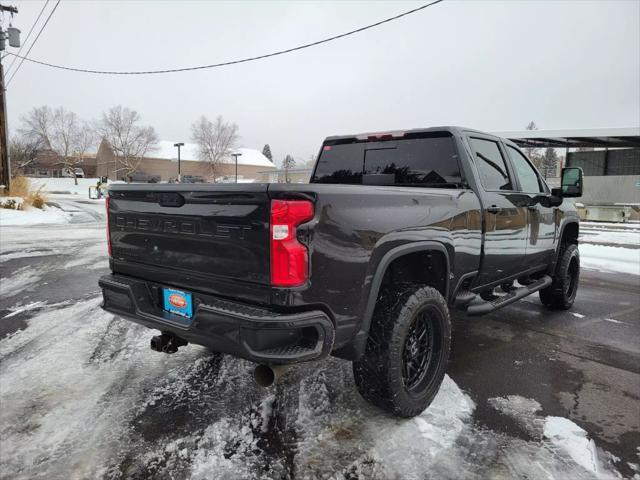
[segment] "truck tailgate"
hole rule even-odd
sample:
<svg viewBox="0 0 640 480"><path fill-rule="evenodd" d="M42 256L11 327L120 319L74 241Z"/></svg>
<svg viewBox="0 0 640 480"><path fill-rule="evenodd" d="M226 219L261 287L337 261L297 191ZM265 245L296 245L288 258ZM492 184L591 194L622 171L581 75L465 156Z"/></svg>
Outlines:
<svg viewBox="0 0 640 480"><path fill-rule="evenodd" d="M116 185L110 188L109 213L108 218L110 230L113 260L144 265L223 280L230 279L261 284L269 284L269 220L270 202L265 184L250 185L244 184L178 184L172 185L141 184L137 185Z"/></svg>

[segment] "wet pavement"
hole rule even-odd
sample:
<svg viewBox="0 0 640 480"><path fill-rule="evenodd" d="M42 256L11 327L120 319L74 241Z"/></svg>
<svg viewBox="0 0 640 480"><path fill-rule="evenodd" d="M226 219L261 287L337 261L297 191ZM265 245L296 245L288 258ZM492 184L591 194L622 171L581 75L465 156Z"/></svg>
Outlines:
<svg viewBox="0 0 640 480"><path fill-rule="evenodd" d="M540 304L536 294L485 317L468 317L456 314L453 353L448 373L460 387L471 395L478 406L475 412L476 420L490 428L516 435L528 436L517 423L493 409L486 401L490 398L514 394L538 400L547 415L567 417L586 430L601 445L620 458L636 463L640 441L640 281L637 276L582 270L578 295L573 308L568 311L549 311Z"/></svg>
<svg viewBox="0 0 640 480"><path fill-rule="evenodd" d="M151 352L147 346L152 332L100 311L97 278L107 271L103 227L94 223L69 226L0 228L0 465L0 478L507 478L590 478L638 475L640 435L640 276L583 271L576 306L568 312L548 312L534 295L486 317L470 317L454 312L454 345L448 375L436 402L420 417L408 421L391 418L365 403L356 393L348 363L335 359L294 368L279 386L264 390L252 384L250 363L216 355L191 345L172 356ZM600 469L585 468L582 459L550 440L544 423L555 417L567 418L586 431L597 447Z"/></svg>

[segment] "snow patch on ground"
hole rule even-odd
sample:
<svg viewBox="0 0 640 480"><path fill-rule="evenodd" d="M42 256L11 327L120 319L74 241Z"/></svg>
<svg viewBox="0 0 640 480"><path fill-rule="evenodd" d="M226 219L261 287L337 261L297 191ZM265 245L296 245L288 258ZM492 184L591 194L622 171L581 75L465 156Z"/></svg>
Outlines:
<svg viewBox="0 0 640 480"><path fill-rule="evenodd" d="M598 457L595 442L587 437L587 432L568 419L561 417L547 417L544 426L544 436L549 439L552 443L567 453L575 462L596 475L600 473L601 469L599 465Z"/></svg>
<svg viewBox="0 0 640 480"><path fill-rule="evenodd" d="M528 431L531 435L538 436L542 433L543 421L538 417L538 413L541 409L540 403L533 399L526 398L518 395L510 395L503 397L498 397L487 399L490 406L513 419Z"/></svg>
<svg viewBox="0 0 640 480"><path fill-rule="evenodd" d="M15 271L11 277L2 279L0 282L0 296L5 297L10 297L16 295L21 292L33 289L40 280L44 274L46 270L28 266L26 266Z"/></svg>
<svg viewBox="0 0 640 480"><path fill-rule="evenodd" d="M5 318L4 319L12 317L20 313L33 310L38 309L45 305L45 301L36 301L38 302L33 302L23 305L19 305L11 308L10 313L1 318Z"/></svg>
<svg viewBox="0 0 640 480"><path fill-rule="evenodd" d="M624 322L615 319L609 318L605 318L604 321L616 324L624 324Z"/></svg>
<svg viewBox="0 0 640 480"><path fill-rule="evenodd" d="M44 205L43 209L39 209L31 207L23 210L0 209L0 226L19 226L41 224L68 224L72 216L58 208Z"/></svg>
<svg viewBox="0 0 640 480"><path fill-rule="evenodd" d="M606 272L617 272L638 275L640 275L640 249L635 249L601 245L582 244L579 246L580 254L580 263L582 268L596 270Z"/></svg>
<svg viewBox="0 0 640 480"><path fill-rule="evenodd" d="M537 465L543 472L548 472L551 478L558 478L551 471L558 471L559 465L566 464L569 459L598 478L619 478L618 474L610 464L619 460L607 452L602 451L602 457L606 462L598 458L598 450L594 441L588 438L587 432L567 418L551 416L545 417L541 415L541 405L535 400L516 395L509 396L492 398L487 401L492 407L511 418L524 428L526 432L536 438L545 439L543 445L548 442L548 446L536 453ZM575 471L573 478L584 478ZM546 449L547 455L541 455ZM549 456L558 459L552 461Z"/></svg>
<svg viewBox="0 0 640 480"><path fill-rule="evenodd" d="M146 363L148 336L137 335L129 340L135 348L126 348L108 363L95 362L96 346L115 320L99 308L100 299L96 298L64 309L44 313L28 320L28 328L17 332L0 341L0 375L2 386L0 390L0 441L2 445L2 470L5 475L26 478L41 476L48 478L86 478L92 476L96 467L114 452L126 426L121 423L137 400L137 395L114 396L108 397L108 393L125 389L153 373L153 367ZM123 340L129 339L125 330ZM145 371L136 374L138 367Z"/></svg>
<svg viewBox="0 0 640 480"><path fill-rule="evenodd" d="M580 224L581 229L589 229L612 230L636 230L640 232L640 223L638 222L616 223L618 222L601 222L581 221Z"/></svg>
<svg viewBox="0 0 640 480"><path fill-rule="evenodd" d="M579 244L613 244L637 246L640 242L640 231L627 231L623 230L615 231L589 230L581 230L579 240Z"/></svg>
<svg viewBox="0 0 640 480"><path fill-rule="evenodd" d="M71 301L66 301L54 303L48 303L44 301L37 301L22 305L20 303L14 306L9 308L10 313L1 318L6 319L22 313L37 310L56 308L58 308L72 304Z"/></svg>
<svg viewBox="0 0 640 480"><path fill-rule="evenodd" d="M85 266L89 265L93 268L101 268L109 265L106 256L106 242L97 242L97 243L90 245L82 250L82 255L78 255L72 260L71 260L64 265L64 268L72 268L80 266ZM96 260L100 258L104 260L96 265Z"/></svg>
<svg viewBox="0 0 640 480"><path fill-rule="evenodd" d="M98 178L78 178L77 181L78 185L75 185L74 178L30 178L31 187L35 189L41 188L45 192L56 193L54 192L68 193L76 195L83 195L88 198L89 187L93 187L97 186Z"/></svg>

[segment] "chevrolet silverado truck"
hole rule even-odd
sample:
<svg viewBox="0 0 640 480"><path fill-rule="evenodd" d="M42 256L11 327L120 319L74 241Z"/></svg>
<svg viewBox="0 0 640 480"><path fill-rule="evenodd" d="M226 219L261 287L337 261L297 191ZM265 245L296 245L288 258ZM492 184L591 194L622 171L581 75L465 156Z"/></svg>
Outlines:
<svg viewBox="0 0 640 480"><path fill-rule="evenodd" d="M410 417L421 413L432 401L444 377L450 351L452 329L449 310L456 307L471 315L485 315L535 292L547 308L570 309L575 299L579 281L578 216L570 198L582 196L582 171L577 168L564 168L561 187L551 190L531 162L513 142L485 133L456 126L328 137L323 143L309 184L111 184L107 204L110 274L100 278L104 310L161 332L151 339L151 349L171 353L189 342L256 362L255 379L268 386L291 364L320 360L329 354L352 362L356 388L366 400L397 416Z"/></svg>

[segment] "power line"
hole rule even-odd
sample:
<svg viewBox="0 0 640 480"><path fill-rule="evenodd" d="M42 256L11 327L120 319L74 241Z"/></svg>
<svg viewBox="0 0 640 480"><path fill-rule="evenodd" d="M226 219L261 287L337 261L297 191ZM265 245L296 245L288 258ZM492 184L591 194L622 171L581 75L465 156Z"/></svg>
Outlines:
<svg viewBox="0 0 640 480"><path fill-rule="evenodd" d="M188 67L157 70L139 71L118 71L96 70L72 67L54 64L28 58L28 53L24 56L17 55L8 51L9 54L19 58L23 61L28 61L37 64L53 68L69 71L95 74L112 75L140 75L174 73L207 69L227 66L254 61L290 53L333 41L339 39L364 31L401 18L417 12L442 2L443 0L435 0L435 1L397 15L369 25L321 40L291 48L257 56L236 60L213 64Z"/></svg>
<svg viewBox="0 0 640 480"><path fill-rule="evenodd" d="M26 58L29 54L32 49L37 42L40 36L47 25L49 21L59 5L61 0L57 0L57 1L53 9L52 9L44 23L40 29L36 37L29 48L24 57L21 57L17 55L14 56L21 58L20 62L16 68L12 73L6 84L8 86L19 70L23 63Z"/></svg>
<svg viewBox="0 0 640 480"><path fill-rule="evenodd" d="M22 44L17 53L18 56L26 44L27 44L32 32L37 24L50 0L46 0L46 1L36 19L29 30ZM11 63L7 69L7 74L11 70L18 57L14 57Z"/></svg>

